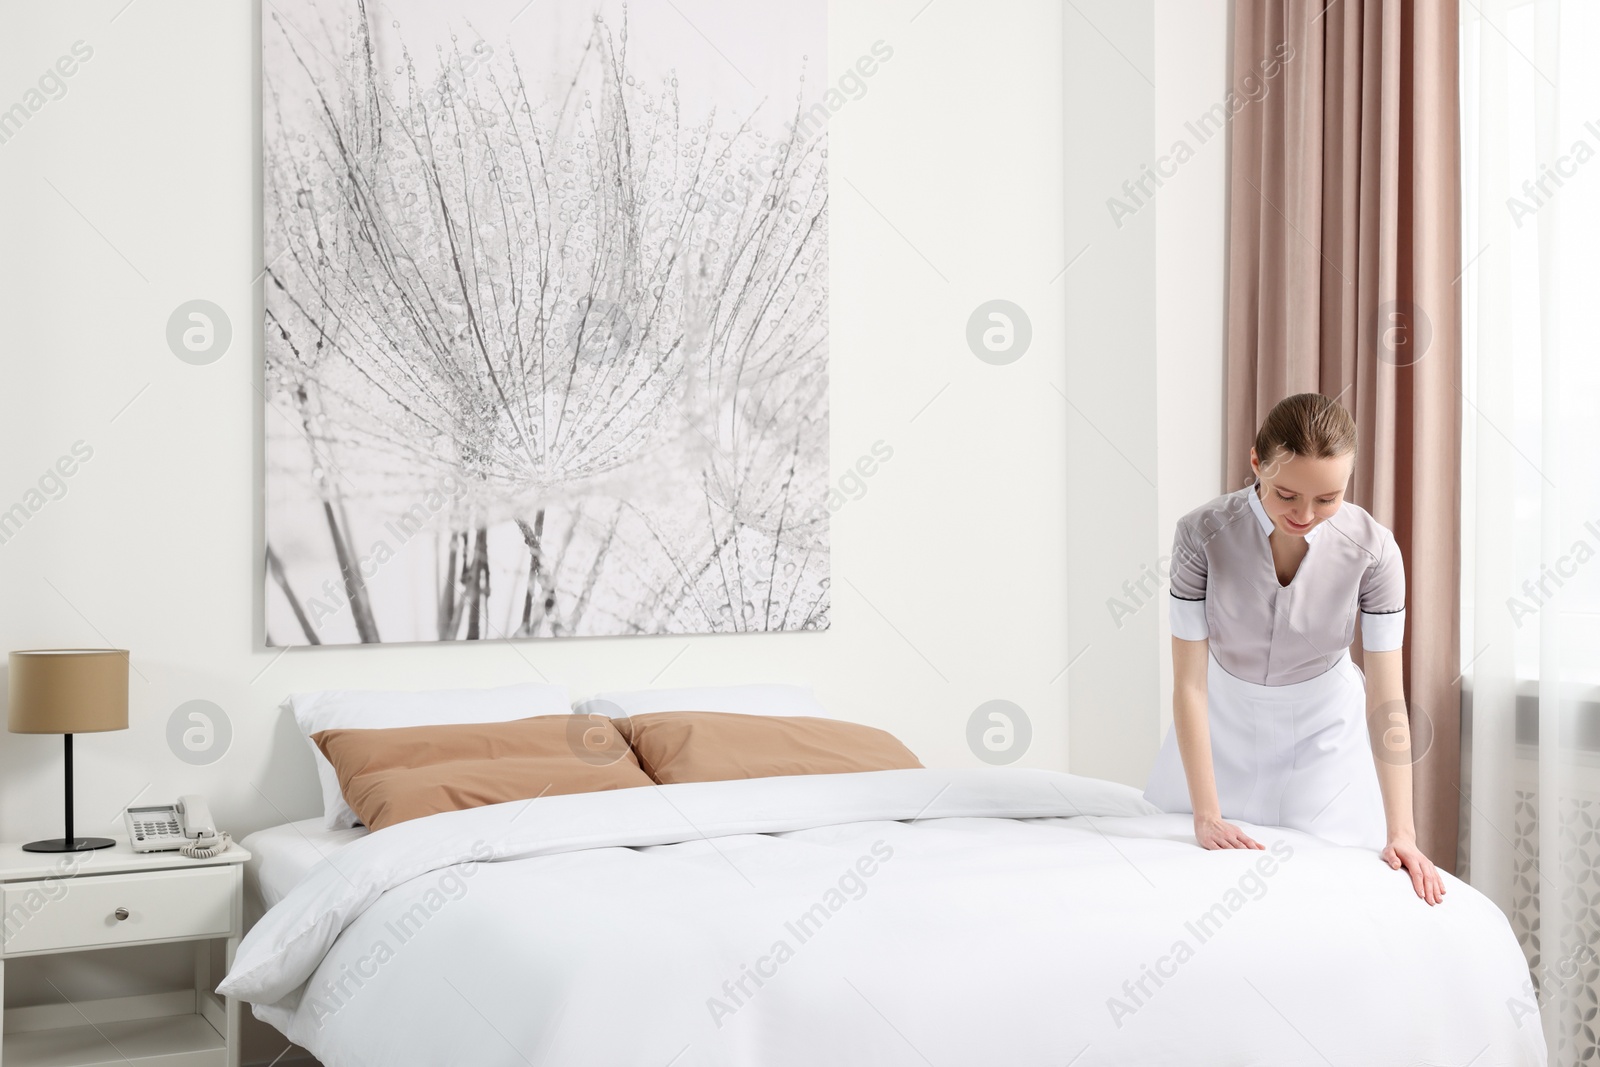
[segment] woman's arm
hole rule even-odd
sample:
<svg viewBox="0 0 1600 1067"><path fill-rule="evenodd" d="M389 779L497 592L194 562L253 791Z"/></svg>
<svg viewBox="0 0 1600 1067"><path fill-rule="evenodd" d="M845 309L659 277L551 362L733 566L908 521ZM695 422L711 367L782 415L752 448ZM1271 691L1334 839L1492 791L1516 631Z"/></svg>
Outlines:
<svg viewBox="0 0 1600 1067"><path fill-rule="evenodd" d="M1387 651L1365 651L1362 666L1366 679L1367 723L1385 810L1388 844L1380 856L1394 869L1405 868L1410 875L1417 895L1432 905L1440 902L1446 891L1434 864L1417 847L1413 812L1411 739L1403 689L1402 651L1398 649Z"/></svg>
<svg viewBox="0 0 1600 1067"><path fill-rule="evenodd" d="M1209 733L1207 700L1208 640L1185 640L1175 637L1171 639L1174 670L1174 722L1178 745L1190 794L1197 842L1204 848L1265 848L1236 827L1222 819L1215 781Z"/></svg>

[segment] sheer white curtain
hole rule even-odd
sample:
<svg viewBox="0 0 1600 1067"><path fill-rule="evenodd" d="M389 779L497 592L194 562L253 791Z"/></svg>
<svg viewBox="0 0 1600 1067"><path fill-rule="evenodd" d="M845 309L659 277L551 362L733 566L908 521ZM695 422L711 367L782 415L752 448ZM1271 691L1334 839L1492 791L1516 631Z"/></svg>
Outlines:
<svg viewBox="0 0 1600 1067"><path fill-rule="evenodd" d="M1554 1065L1600 1064L1600 745L1595 724L1600 713L1600 3L1595 0L1463 0L1462 15L1464 409L1463 604L1463 707L1470 717L1464 740L1463 840L1466 878L1505 909L1530 960L1528 1000L1505 1007L1532 1026L1535 996Z"/></svg>

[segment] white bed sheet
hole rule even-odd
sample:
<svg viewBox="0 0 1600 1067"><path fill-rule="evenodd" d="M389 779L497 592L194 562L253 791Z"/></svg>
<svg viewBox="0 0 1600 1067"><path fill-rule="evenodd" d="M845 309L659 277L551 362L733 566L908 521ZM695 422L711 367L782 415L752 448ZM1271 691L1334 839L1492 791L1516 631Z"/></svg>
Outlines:
<svg viewBox="0 0 1600 1067"><path fill-rule="evenodd" d="M264 907L269 909L278 903L322 861L347 845L370 834L365 827L334 830L325 829L323 818L316 817L261 830L247 836L240 844L252 854L246 865L246 878L255 885Z"/></svg>
<svg viewBox="0 0 1600 1067"><path fill-rule="evenodd" d="M1447 900L1431 908L1370 850L1338 847L1297 831L1248 826L1269 852L1198 849L1188 815L1159 814L1128 786L1033 769L912 770L699 783L552 797L433 815L386 829L339 849L246 936L221 990L254 1003L254 1012L331 1067L561 1067L580 1063L690 1067L927 1067L1062 1067L1286 1067L1543 1066L1546 1052L1524 958L1506 919L1486 896L1446 874Z"/></svg>

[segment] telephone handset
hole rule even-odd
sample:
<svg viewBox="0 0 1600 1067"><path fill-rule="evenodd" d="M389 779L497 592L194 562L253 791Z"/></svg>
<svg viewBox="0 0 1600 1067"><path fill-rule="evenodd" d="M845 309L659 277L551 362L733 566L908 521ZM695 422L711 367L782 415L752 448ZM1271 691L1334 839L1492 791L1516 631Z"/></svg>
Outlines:
<svg viewBox="0 0 1600 1067"><path fill-rule="evenodd" d="M200 795L187 795L180 798L177 804L131 807L124 812L129 843L135 852L145 852L178 850L191 858L210 858L227 849L230 835L218 832L206 801Z"/></svg>

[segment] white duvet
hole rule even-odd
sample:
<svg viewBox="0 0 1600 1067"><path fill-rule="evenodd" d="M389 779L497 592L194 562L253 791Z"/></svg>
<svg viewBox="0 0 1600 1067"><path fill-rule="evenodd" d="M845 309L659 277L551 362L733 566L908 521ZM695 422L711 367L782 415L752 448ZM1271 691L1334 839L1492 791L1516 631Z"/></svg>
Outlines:
<svg viewBox="0 0 1600 1067"><path fill-rule="evenodd" d="M1053 1067L1109 1065L1543 1067L1546 1054L1523 957L1505 919L1488 899L1448 874L1445 903L1431 908L1372 852L1329 845L1300 832L1249 826L1269 851L1204 851L1194 845L1188 816L1159 814L1127 786L1035 769L895 771L689 784L553 797L436 815L386 829L348 845L315 870L248 933L220 990L255 1003L255 1012L332 1067L428 1065L603 1067L820 1067L826 1065Z"/></svg>

